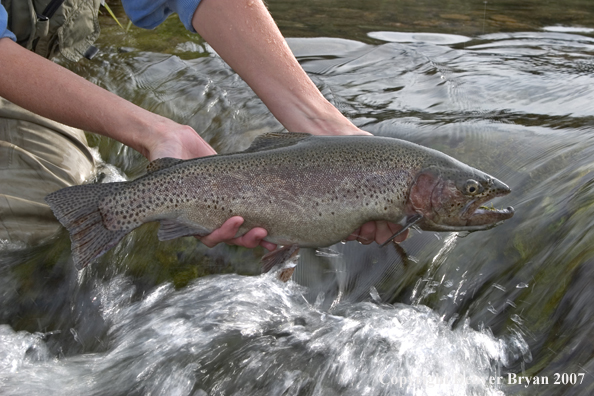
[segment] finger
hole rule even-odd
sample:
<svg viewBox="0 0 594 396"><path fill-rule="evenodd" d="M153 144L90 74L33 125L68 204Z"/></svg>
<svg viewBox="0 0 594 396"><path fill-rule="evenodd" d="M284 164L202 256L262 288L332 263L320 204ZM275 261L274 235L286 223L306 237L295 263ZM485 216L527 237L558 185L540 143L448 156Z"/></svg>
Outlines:
<svg viewBox="0 0 594 396"><path fill-rule="evenodd" d="M371 243L375 240L375 236L376 226L375 222L371 221L366 223L362 225L357 240L366 245Z"/></svg>
<svg viewBox="0 0 594 396"><path fill-rule="evenodd" d="M361 228L359 228L352 233L349 236L346 240L348 241L352 241L357 239L361 230Z"/></svg>
<svg viewBox="0 0 594 396"><path fill-rule="evenodd" d="M203 237L199 238L205 245L209 247L215 247L218 243L233 240L239 229L244 220L241 216L235 216L230 218L219 228L215 230L211 233Z"/></svg>
<svg viewBox="0 0 594 396"><path fill-rule="evenodd" d="M232 240L234 244L248 248L254 248L258 246L267 235L267 231L265 229L258 227L252 229L245 234L239 237Z"/></svg>
<svg viewBox="0 0 594 396"><path fill-rule="evenodd" d="M401 225L392 223L388 223L388 226L392 235L393 235L402 229L404 227ZM394 241L398 243L402 242L407 239L409 231L408 229L396 237L395 236Z"/></svg>
<svg viewBox="0 0 594 396"><path fill-rule="evenodd" d="M277 245L273 243L266 241L262 240L260 243L261 246L270 251L276 250L277 249Z"/></svg>
<svg viewBox="0 0 594 396"><path fill-rule="evenodd" d="M376 221L375 241L380 245L387 241L393 234L388 226L388 223L385 221Z"/></svg>

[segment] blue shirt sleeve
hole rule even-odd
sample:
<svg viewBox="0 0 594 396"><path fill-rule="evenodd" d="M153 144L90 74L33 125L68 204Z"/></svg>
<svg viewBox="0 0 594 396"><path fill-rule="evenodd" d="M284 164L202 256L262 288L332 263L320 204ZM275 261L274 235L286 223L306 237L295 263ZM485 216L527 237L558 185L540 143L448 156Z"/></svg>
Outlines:
<svg viewBox="0 0 594 396"><path fill-rule="evenodd" d="M173 13L177 13L181 21L188 30L192 32L196 32L191 23L194 14L201 0L122 0L122 4L127 15L136 26L143 28L150 29L154 28L164 21L167 17Z"/></svg>
<svg viewBox="0 0 594 396"><path fill-rule="evenodd" d="M6 37L10 38L14 41L16 41L16 37L12 32L7 29L8 23L8 17L7 13L5 9L1 4L0 7L0 38L4 38Z"/></svg>

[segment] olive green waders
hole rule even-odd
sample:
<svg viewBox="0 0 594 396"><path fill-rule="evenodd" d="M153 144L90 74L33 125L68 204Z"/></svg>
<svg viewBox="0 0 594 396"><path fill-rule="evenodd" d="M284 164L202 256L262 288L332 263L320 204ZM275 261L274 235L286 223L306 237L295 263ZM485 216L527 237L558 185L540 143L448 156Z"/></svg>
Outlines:
<svg viewBox="0 0 594 396"><path fill-rule="evenodd" d="M0 97L0 246L7 243L20 245L40 243L49 238L58 231L61 226L44 200L46 195L61 188L82 183L86 179L92 177L95 169L95 164L83 131L63 125L32 113Z"/></svg>

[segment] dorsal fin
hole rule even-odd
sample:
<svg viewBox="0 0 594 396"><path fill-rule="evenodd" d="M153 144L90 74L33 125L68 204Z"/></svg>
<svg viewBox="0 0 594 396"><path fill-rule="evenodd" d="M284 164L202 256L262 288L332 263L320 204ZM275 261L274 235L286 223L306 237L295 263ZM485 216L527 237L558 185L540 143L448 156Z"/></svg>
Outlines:
<svg viewBox="0 0 594 396"><path fill-rule="evenodd" d="M261 151L291 146L313 135L306 133L293 133L295 132L281 133L274 132L272 133L268 133L258 136L244 152L252 152Z"/></svg>
<svg viewBox="0 0 594 396"><path fill-rule="evenodd" d="M147 165L147 173L151 173L170 167L179 163L183 161L183 160L175 158L167 157L163 157L165 158L159 158L151 162Z"/></svg>

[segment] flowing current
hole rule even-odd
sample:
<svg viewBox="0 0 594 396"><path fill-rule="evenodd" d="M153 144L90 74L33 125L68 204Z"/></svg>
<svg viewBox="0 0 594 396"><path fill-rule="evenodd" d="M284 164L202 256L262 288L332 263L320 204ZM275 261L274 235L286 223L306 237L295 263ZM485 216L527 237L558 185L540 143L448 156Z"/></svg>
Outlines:
<svg viewBox="0 0 594 396"><path fill-rule="evenodd" d="M594 391L593 307L594 257L594 31L585 25L594 15L590 2L572 1L562 7L528 2L508 13L497 4L482 2L474 8L461 1L428 10L415 2L369 2L364 10L353 1L338 5L322 0L303 5L271 0L269 5L290 46L321 92L357 125L373 134L409 140L444 152L509 184L513 193L494 202L495 207L515 206L515 217L492 230L470 234L417 232L399 246L340 244L327 248L301 251L293 279L284 284L274 274L260 275L259 260L264 251L225 246L208 249L192 238L159 243L154 224L138 228L98 262L80 272L72 267L68 237L64 232L45 245L27 248L0 243L0 395L591 395ZM154 33L132 29L127 34L104 18L101 52L94 60L63 64L84 77L148 109L192 126L220 153L244 149L260 133L283 130L261 102L211 48L195 36L188 36L173 17ZM108 181L138 177L147 163L140 155L108 139L89 136L103 162L97 180Z"/></svg>
<svg viewBox="0 0 594 396"><path fill-rule="evenodd" d="M50 352L44 340L49 334L16 332L6 325L0 328L1 381L4 395L50 394L73 395L135 395L158 394L173 395L238 394L271 395L291 394L336 395L422 394L431 395L476 394L502 394L488 383L489 376L497 376L497 365L506 359L506 343L496 339L487 331L475 331L464 325L454 330L430 309L424 306L388 305L372 302L339 305L329 312L307 302L303 296L303 288L293 283L284 284L271 275L255 276L219 275L201 279L177 292L170 284L159 287L136 302L132 302L133 286L124 278L115 278L96 288L92 299L102 306L100 316L109 327L104 337L107 351L57 358Z"/></svg>

